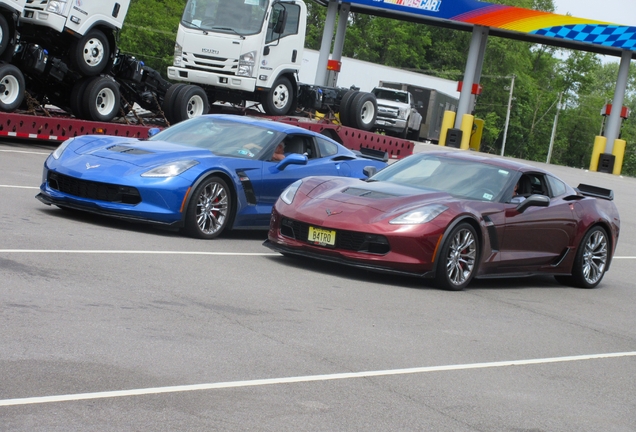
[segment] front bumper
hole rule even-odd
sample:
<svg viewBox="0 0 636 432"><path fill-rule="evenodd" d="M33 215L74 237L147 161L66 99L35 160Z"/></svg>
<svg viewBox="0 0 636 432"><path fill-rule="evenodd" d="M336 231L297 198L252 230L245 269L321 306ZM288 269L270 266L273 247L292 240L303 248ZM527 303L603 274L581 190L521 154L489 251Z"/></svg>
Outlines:
<svg viewBox="0 0 636 432"><path fill-rule="evenodd" d="M228 90L254 92L256 87L256 82L255 78L237 76L184 68L180 67L170 66L168 69L168 78L179 81L183 81L222 88Z"/></svg>

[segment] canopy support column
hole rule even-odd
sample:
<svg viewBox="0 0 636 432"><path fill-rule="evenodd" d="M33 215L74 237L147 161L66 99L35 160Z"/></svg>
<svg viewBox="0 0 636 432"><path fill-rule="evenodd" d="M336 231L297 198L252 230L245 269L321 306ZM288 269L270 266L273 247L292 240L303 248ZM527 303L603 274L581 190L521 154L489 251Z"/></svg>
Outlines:
<svg viewBox="0 0 636 432"><path fill-rule="evenodd" d="M338 14L338 0L329 0L326 19L321 44L316 75L314 83L316 85L324 86L327 85L327 68L335 26L337 14Z"/></svg>
<svg viewBox="0 0 636 432"><path fill-rule="evenodd" d="M455 122L455 128L460 128L462 122L463 116L471 112L472 89L475 81L476 72L482 69L478 62L481 56L483 64L483 55L482 51L485 51L486 44L481 42L488 36L488 28L475 25L473 29L469 52L464 75L462 88L459 101L457 114Z"/></svg>
<svg viewBox="0 0 636 432"><path fill-rule="evenodd" d="M621 123L621 113L622 109L629 76L629 69L633 52L626 50L622 53L617 82L611 112L608 119L605 131L605 136L607 139L605 153L612 154L615 140L619 138Z"/></svg>

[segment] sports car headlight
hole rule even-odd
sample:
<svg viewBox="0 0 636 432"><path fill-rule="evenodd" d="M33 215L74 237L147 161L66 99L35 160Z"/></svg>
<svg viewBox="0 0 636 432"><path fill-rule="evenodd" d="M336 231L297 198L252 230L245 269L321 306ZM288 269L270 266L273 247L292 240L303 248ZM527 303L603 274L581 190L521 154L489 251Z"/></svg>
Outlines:
<svg viewBox="0 0 636 432"><path fill-rule="evenodd" d="M46 11L49 12L58 14L62 15L67 2L67 0L58 0L56 1L50 1L46 8Z"/></svg>
<svg viewBox="0 0 636 432"><path fill-rule="evenodd" d="M390 221L389 224L423 224L431 221L449 208L445 206L438 204L428 205L417 208L406 213Z"/></svg>
<svg viewBox="0 0 636 432"><path fill-rule="evenodd" d="M59 145L56 149L51 155L56 160L60 158L62 154L68 146L75 138L70 138Z"/></svg>
<svg viewBox="0 0 636 432"><path fill-rule="evenodd" d="M297 180L297 181L293 183L285 189L282 193L280 197L282 201L289 205L292 203L298 190L302 183L302 180Z"/></svg>
<svg viewBox="0 0 636 432"><path fill-rule="evenodd" d="M238 76L242 76L251 77L253 73L255 62L256 51L251 51L240 56L237 74Z"/></svg>
<svg viewBox="0 0 636 432"><path fill-rule="evenodd" d="M172 177L179 175L199 163L193 159L188 161L179 161L166 164L160 166L152 169L140 175L144 177L165 178Z"/></svg>

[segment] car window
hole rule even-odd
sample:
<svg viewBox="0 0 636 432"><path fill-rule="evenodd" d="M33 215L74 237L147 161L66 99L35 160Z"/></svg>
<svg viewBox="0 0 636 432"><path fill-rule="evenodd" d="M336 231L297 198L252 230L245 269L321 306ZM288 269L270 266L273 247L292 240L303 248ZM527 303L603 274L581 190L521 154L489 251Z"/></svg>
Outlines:
<svg viewBox="0 0 636 432"><path fill-rule="evenodd" d="M338 153L338 146L334 143L322 138L318 137L317 136L316 141L319 149L318 153L318 157L326 157L334 155Z"/></svg>
<svg viewBox="0 0 636 432"><path fill-rule="evenodd" d="M412 156L389 166L378 173L370 180L377 181L386 181L423 189L443 191L457 197L486 201L498 201L502 199L504 188L510 184L511 179L516 173L512 171L488 164L436 155L425 155L421 156Z"/></svg>
<svg viewBox="0 0 636 432"><path fill-rule="evenodd" d="M250 159L260 159L268 151L273 151L272 143L281 139L282 134L267 128L209 116L200 116L179 123L170 127L151 137L149 141L157 142L157 146L162 141L208 150L216 155Z"/></svg>
<svg viewBox="0 0 636 432"><path fill-rule="evenodd" d="M553 197L557 197L565 194L567 190L567 188L565 184L561 181L552 176L547 176L547 177Z"/></svg>

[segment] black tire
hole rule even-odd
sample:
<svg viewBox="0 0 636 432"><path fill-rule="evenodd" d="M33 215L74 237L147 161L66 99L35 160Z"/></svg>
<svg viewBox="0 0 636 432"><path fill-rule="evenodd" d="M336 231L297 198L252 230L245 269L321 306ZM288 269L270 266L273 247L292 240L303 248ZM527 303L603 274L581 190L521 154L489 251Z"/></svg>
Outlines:
<svg viewBox="0 0 636 432"><path fill-rule="evenodd" d="M0 14L0 57L5 52L9 44L10 36L10 29L5 17Z"/></svg>
<svg viewBox="0 0 636 432"><path fill-rule="evenodd" d="M188 204L186 213L184 231L192 237L203 239L213 239L220 235L227 226L231 217L233 199L232 198L232 192L225 181L218 177L213 176L206 179L199 184L192 195Z"/></svg>
<svg viewBox="0 0 636 432"><path fill-rule="evenodd" d="M162 105L162 109L166 118L169 123L174 123L173 113L174 109L175 100L178 93L186 84L181 83L177 83L170 86L165 95Z"/></svg>
<svg viewBox="0 0 636 432"><path fill-rule="evenodd" d="M85 76L97 76L105 69L109 62L110 52L110 46L107 38L103 32L97 29L93 29L80 38L72 42L69 53L73 68Z"/></svg>
<svg viewBox="0 0 636 432"><path fill-rule="evenodd" d="M71 112L76 118L83 119L87 119L87 114L84 108L84 96L86 89L92 78L85 78L81 79L75 83L71 91L69 103Z"/></svg>
<svg viewBox="0 0 636 432"><path fill-rule="evenodd" d="M209 104L207 96L205 92L201 87L194 85L186 85L178 90L172 107L172 111L171 115L174 123L177 123L187 119L197 117L208 113L209 109Z"/></svg>
<svg viewBox="0 0 636 432"><path fill-rule="evenodd" d="M339 116L341 124L346 126L350 126L350 115L349 115L351 104L354 97L360 92L353 90L348 90L343 96L340 102L339 111Z"/></svg>
<svg viewBox="0 0 636 432"><path fill-rule="evenodd" d="M372 93L360 92L352 100L349 112L349 122L351 126L362 130L369 131L374 127L377 115L377 101L375 96Z"/></svg>
<svg viewBox="0 0 636 432"><path fill-rule="evenodd" d="M120 100L121 96L118 84L112 79L105 77L95 77L89 81L83 94L83 100L81 109L85 115L86 119L97 121L108 122L117 116L120 106Z"/></svg>
<svg viewBox="0 0 636 432"><path fill-rule="evenodd" d="M479 249L478 238L475 229L468 223L462 222L452 229L439 251L436 267L436 275L435 282L438 287L445 290L456 291L463 290L470 282L477 271L479 254Z"/></svg>
<svg viewBox="0 0 636 432"><path fill-rule="evenodd" d="M19 107L24 99L25 91L25 80L23 74L16 66L9 64L2 64L0 67L0 111L11 112Z"/></svg>
<svg viewBox="0 0 636 432"><path fill-rule="evenodd" d="M406 139L408 135L409 130L408 125L409 119L407 119L405 128L401 133L400 131L399 137L403 139Z"/></svg>
<svg viewBox="0 0 636 432"><path fill-rule="evenodd" d="M289 79L285 77L279 77L269 91L262 94L261 103L265 112L269 115L276 116L283 116L288 114L295 105L295 100L294 89Z"/></svg>
<svg viewBox="0 0 636 432"><path fill-rule="evenodd" d="M601 226L595 226L588 231L583 238L578 248L573 265L571 276L555 276L555 279L562 284L576 287L589 289L594 288L600 283L605 273L609 259L609 252L610 244L607 232Z"/></svg>

